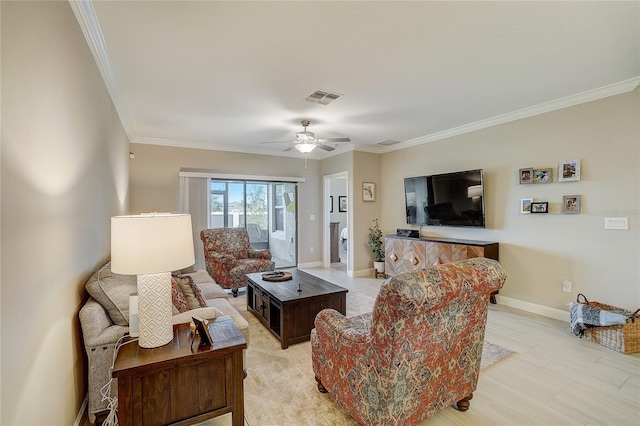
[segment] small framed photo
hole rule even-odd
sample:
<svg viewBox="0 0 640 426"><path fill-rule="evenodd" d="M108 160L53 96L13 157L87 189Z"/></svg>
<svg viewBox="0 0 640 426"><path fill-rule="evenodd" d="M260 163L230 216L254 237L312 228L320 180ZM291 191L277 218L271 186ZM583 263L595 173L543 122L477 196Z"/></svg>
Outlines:
<svg viewBox="0 0 640 426"><path fill-rule="evenodd" d="M562 212L565 214L579 214L581 210L581 195L564 195L563 198L563 205Z"/></svg>
<svg viewBox="0 0 640 426"><path fill-rule="evenodd" d="M526 199L521 199L520 209L520 213L523 214L527 214L531 213L531 204L533 203L533 199L529 198L524 198Z"/></svg>
<svg viewBox="0 0 640 426"><path fill-rule="evenodd" d="M558 171L558 182L580 181L580 160L569 160L559 162Z"/></svg>
<svg viewBox="0 0 640 426"><path fill-rule="evenodd" d="M548 213L548 202L532 202L531 205L531 213Z"/></svg>
<svg viewBox="0 0 640 426"><path fill-rule="evenodd" d="M330 196L330 202L329 200L330 206L330 213L333 213L334 211L334 209L333 196Z"/></svg>
<svg viewBox="0 0 640 426"><path fill-rule="evenodd" d="M366 202L370 202L375 201L375 184L370 182L363 182L362 187L362 200Z"/></svg>
<svg viewBox="0 0 640 426"><path fill-rule="evenodd" d="M536 184L547 183L551 183L552 181L552 171L551 167L546 169L535 169L533 172L533 183Z"/></svg>
<svg viewBox="0 0 640 426"><path fill-rule="evenodd" d="M339 203L338 210L340 212L347 212L347 197L345 196L339 196L338 199Z"/></svg>
<svg viewBox="0 0 640 426"><path fill-rule="evenodd" d="M524 168L519 170L519 183L522 184L529 184L533 183L533 168Z"/></svg>

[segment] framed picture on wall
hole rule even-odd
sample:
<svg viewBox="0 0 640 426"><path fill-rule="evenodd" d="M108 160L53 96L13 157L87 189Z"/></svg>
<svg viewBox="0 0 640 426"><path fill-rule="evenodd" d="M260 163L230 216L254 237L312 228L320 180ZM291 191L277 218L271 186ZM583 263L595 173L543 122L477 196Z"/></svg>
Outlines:
<svg viewBox="0 0 640 426"><path fill-rule="evenodd" d="M375 184L370 182L363 182L362 187L362 200L366 202L376 201L375 200Z"/></svg>
<svg viewBox="0 0 640 426"><path fill-rule="evenodd" d="M563 207L562 212L565 214L579 214L581 210L581 195L564 195L563 198Z"/></svg>
<svg viewBox="0 0 640 426"><path fill-rule="evenodd" d="M533 183L533 168L524 168L519 170L519 183L522 184L529 184Z"/></svg>
<svg viewBox="0 0 640 426"><path fill-rule="evenodd" d="M334 212L333 201L333 196L328 197L330 198L330 213L333 213Z"/></svg>
<svg viewBox="0 0 640 426"><path fill-rule="evenodd" d="M520 209L520 213L523 214L530 214L531 212L531 205L534 199L530 198L524 198L526 199L521 199Z"/></svg>
<svg viewBox="0 0 640 426"><path fill-rule="evenodd" d="M548 213L548 202L534 202L532 203L531 204L531 213Z"/></svg>
<svg viewBox="0 0 640 426"><path fill-rule="evenodd" d="M551 183L552 181L552 171L551 167L546 169L534 169L533 174L533 183L536 184L547 183Z"/></svg>
<svg viewBox="0 0 640 426"><path fill-rule="evenodd" d="M580 160L570 160L566 161L560 161L558 169L558 182L580 181Z"/></svg>
<svg viewBox="0 0 640 426"><path fill-rule="evenodd" d="M341 212L347 212L347 197L345 196L339 196L338 198L339 202L338 211Z"/></svg>

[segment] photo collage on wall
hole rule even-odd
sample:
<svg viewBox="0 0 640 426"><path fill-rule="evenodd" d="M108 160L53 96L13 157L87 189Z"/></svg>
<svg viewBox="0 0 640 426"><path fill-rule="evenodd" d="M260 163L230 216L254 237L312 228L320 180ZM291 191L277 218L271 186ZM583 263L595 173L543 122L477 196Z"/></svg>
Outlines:
<svg viewBox="0 0 640 426"><path fill-rule="evenodd" d="M534 184L544 184L553 183L553 168L538 168L528 167L526 168L520 168L518 172L519 178L519 184L523 185ZM557 173L557 182L576 182L581 180L581 164L580 160L559 161ZM533 198L522 198L520 202L520 214L540 214L549 213L549 201L536 200ZM581 195L564 195L562 199L561 210L562 214L579 214L581 211Z"/></svg>

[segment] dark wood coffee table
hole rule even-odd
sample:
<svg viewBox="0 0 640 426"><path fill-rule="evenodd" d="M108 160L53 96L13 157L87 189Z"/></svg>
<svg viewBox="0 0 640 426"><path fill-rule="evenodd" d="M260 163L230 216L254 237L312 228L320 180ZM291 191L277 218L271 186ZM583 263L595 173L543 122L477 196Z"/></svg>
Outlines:
<svg viewBox="0 0 640 426"><path fill-rule="evenodd" d="M314 321L316 316L321 310L329 308L337 310L344 315L346 311L346 294L349 290L296 269L287 271L293 275L290 281L270 282L262 279L262 273L247 274L248 281L247 294L247 309L255 315L272 333L281 343L282 349L286 349L289 345L309 340L311 331L314 327Z"/></svg>

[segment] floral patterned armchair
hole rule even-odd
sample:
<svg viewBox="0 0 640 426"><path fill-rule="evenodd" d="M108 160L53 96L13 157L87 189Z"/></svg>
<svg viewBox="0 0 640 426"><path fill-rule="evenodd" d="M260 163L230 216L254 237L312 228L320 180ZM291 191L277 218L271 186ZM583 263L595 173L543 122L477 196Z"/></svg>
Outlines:
<svg viewBox="0 0 640 426"><path fill-rule="evenodd" d="M274 270L276 265L271 260L271 253L267 250L257 250L250 247L249 238L246 228L216 228L202 230L200 235L204 248L205 265L208 273L222 288L231 289L234 297L238 296L238 289L247 285L246 274Z"/></svg>
<svg viewBox="0 0 640 426"><path fill-rule="evenodd" d="M362 425L414 425L455 403L460 411L466 411L477 384L490 294L503 286L507 275L497 261L483 258L475 258L436 266L425 271L403 273L393 277L383 284L375 302L372 313L348 319L332 309L323 310L317 315L311 337L313 368L320 392L329 392L340 406Z"/></svg>

